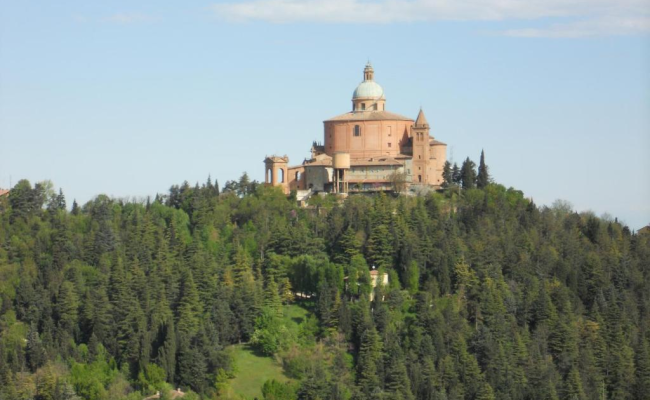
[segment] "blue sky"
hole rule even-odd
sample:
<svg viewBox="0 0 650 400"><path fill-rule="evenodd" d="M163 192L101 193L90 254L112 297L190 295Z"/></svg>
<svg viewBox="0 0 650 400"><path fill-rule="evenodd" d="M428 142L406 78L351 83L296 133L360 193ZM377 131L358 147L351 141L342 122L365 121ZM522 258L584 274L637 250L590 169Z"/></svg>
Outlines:
<svg viewBox="0 0 650 400"><path fill-rule="evenodd" d="M650 223L650 6L649 0L480 0L469 2L446 0L266 0L221 2L121 1L99 2L77 1L45 2L0 0L0 188L25 177L32 181L51 180L71 199L84 203L100 192L119 197L155 195L182 181L204 182L209 174L222 184L246 171L255 179L262 180L264 155L287 154L295 165L307 157L312 140L322 140L322 121L349 110L352 91L362 79L362 69L368 59L374 63L376 80L385 88L388 109L414 118L422 105L436 138L449 144L449 157L460 163L467 155L477 161L482 148L495 181L523 190L539 204L551 204L556 198L570 201L577 210L611 214L637 229Z"/></svg>

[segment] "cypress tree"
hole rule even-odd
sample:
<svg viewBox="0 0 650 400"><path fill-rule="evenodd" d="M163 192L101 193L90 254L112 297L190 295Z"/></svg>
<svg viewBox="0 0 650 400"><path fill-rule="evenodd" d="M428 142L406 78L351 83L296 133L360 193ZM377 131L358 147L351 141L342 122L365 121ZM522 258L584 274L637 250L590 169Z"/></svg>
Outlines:
<svg viewBox="0 0 650 400"><path fill-rule="evenodd" d="M481 153L477 179L476 182L479 189L485 188L489 183L489 174L487 164L486 166L484 156L484 152L482 149Z"/></svg>

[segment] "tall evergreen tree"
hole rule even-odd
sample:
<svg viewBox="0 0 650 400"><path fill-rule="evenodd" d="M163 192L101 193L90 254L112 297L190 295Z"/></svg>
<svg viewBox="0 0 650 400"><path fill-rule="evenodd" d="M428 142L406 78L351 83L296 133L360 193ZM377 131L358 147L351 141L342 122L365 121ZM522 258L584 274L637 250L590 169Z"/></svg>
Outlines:
<svg viewBox="0 0 650 400"><path fill-rule="evenodd" d="M454 182L453 177L453 172L451 164L447 159L443 167L443 187L447 187L451 185Z"/></svg>
<svg viewBox="0 0 650 400"><path fill-rule="evenodd" d="M490 177L489 179L489 174L487 165L485 163L484 152L482 149L481 153L477 179L476 180L477 188L481 189L485 188L489 183Z"/></svg>
<svg viewBox="0 0 650 400"><path fill-rule="evenodd" d="M180 335L189 339L195 336L198 332L202 314L202 307L197 288L194 282L193 276L191 271L186 271L184 275L181 292L181 296L178 309L178 320L176 325Z"/></svg>
<svg viewBox="0 0 650 400"><path fill-rule="evenodd" d="M452 179L453 183L457 184L461 184L462 180L461 170L458 166L457 163L454 163L452 169Z"/></svg>
<svg viewBox="0 0 650 400"><path fill-rule="evenodd" d="M476 172L475 167L476 169L475 163L468 158L463 162L460 173L462 185L462 189L470 189L475 188L476 184Z"/></svg>

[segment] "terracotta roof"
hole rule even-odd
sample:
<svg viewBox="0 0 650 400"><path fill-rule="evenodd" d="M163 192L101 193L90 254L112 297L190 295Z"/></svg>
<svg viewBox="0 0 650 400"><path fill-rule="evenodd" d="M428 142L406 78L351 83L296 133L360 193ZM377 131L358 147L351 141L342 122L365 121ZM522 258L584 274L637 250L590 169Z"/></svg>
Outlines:
<svg viewBox="0 0 650 400"><path fill-rule="evenodd" d="M10 190L8 189L0 189L0 197L5 195L9 194Z"/></svg>
<svg viewBox="0 0 650 400"><path fill-rule="evenodd" d="M398 114L386 111L363 111L359 112L349 112L329 119L324 122L333 121L351 121L374 120L393 120L412 121L412 119Z"/></svg>
<svg viewBox="0 0 650 400"><path fill-rule="evenodd" d="M440 141L434 139L432 140L431 140L430 144L433 145L445 145L446 147L446 143L444 143Z"/></svg>
<svg viewBox="0 0 650 400"><path fill-rule="evenodd" d="M428 127L429 125L427 120L422 109L420 109L419 113L415 122L416 127L417 126Z"/></svg>

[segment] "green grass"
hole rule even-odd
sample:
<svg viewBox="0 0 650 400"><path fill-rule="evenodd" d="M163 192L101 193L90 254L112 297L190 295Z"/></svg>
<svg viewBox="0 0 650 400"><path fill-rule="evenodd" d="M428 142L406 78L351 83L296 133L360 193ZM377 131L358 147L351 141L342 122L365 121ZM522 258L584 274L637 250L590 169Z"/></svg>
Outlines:
<svg viewBox="0 0 650 400"><path fill-rule="evenodd" d="M285 382L289 380L284 374L281 365L272 358L258 353L253 348L246 344L236 345L230 347L237 370L235 378L230 381L230 385L232 392L247 399L262 398L261 387L269 379L274 379L281 382ZM300 328L300 324L306 321L310 313L308 310L298 305L284 306L283 313L283 317L288 330L297 335Z"/></svg>
<svg viewBox="0 0 650 400"><path fill-rule="evenodd" d="M282 382L289 380L283 373L282 366L270 357L259 355L249 346L244 344L232 346L233 355L237 368L237 372L236 376L231 382L231 387L234 393L243 396L247 399L262 398L261 388L265 381L269 379L275 379Z"/></svg>
<svg viewBox="0 0 650 400"><path fill-rule="evenodd" d="M288 330L293 334L297 336L300 328L300 324L305 323L310 313L311 315L310 311L300 305L292 304L283 307L283 319Z"/></svg>

